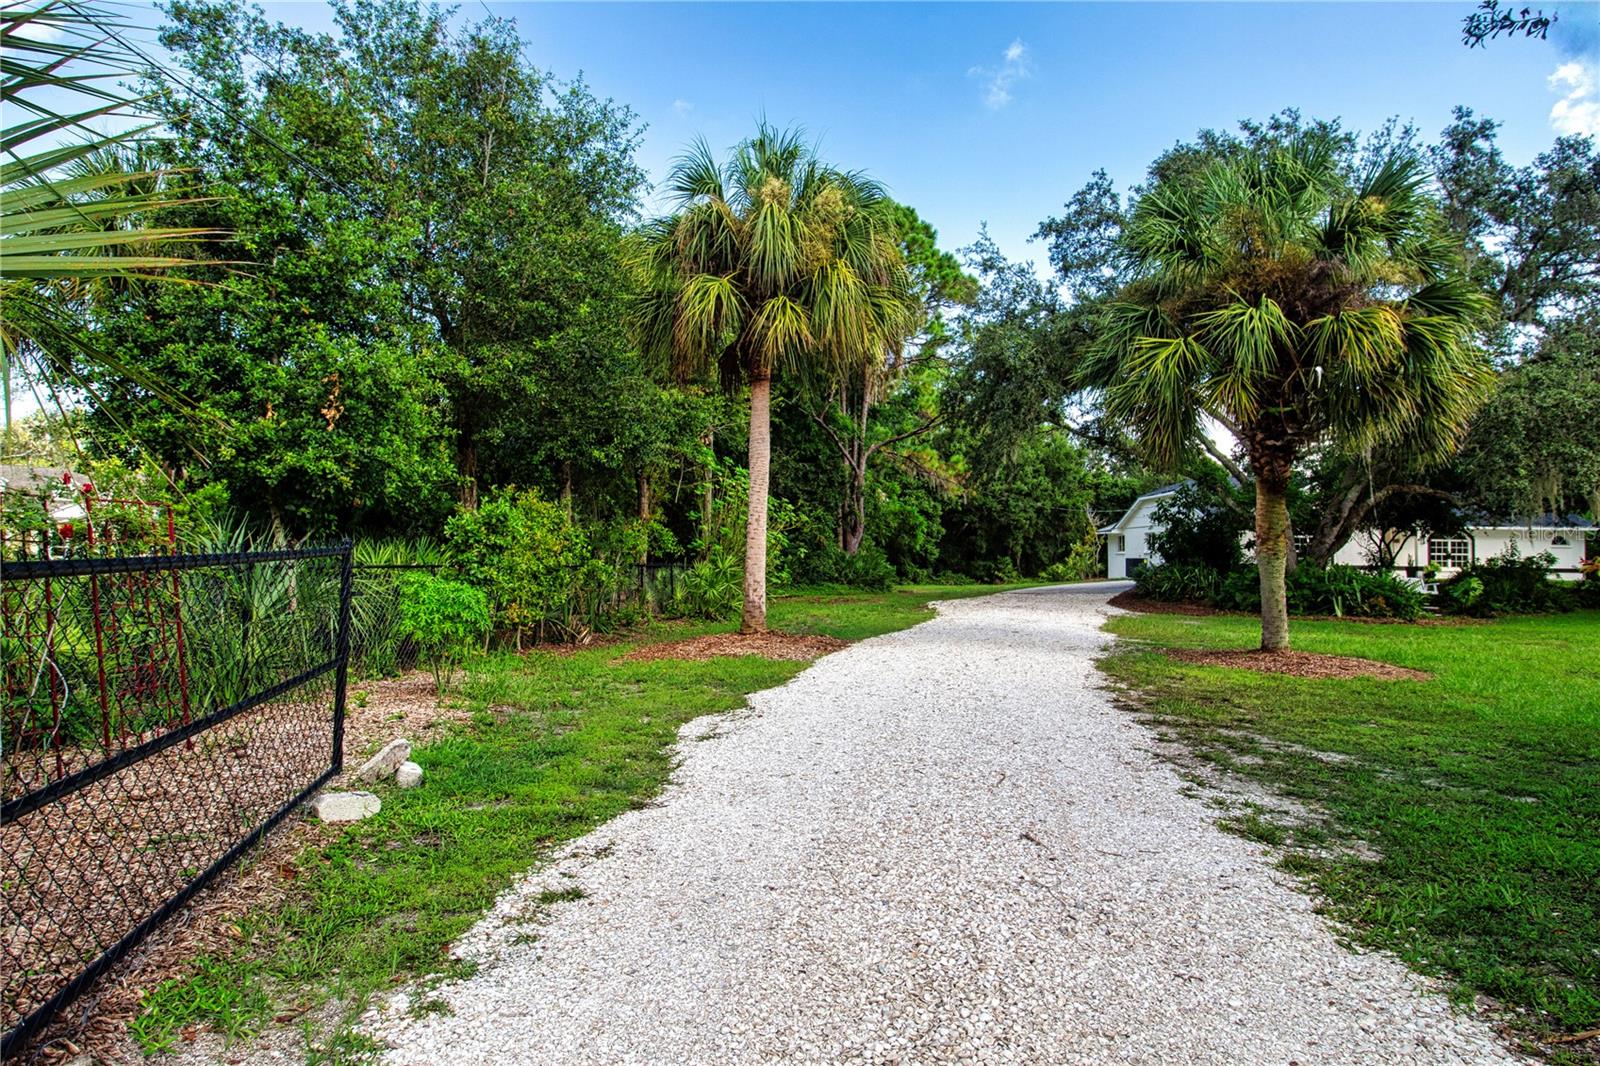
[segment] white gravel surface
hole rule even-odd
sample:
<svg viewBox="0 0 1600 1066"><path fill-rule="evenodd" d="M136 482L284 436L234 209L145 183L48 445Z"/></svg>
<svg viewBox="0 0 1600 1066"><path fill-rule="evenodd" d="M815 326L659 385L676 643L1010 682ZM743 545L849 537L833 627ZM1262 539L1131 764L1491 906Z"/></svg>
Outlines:
<svg viewBox="0 0 1600 1066"><path fill-rule="evenodd" d="M750 709L684 727L680 769L659 803L610 822L508 893L458 949L482 964L474 976L436 991L453 1013L411 1017L402 995L366 1020L397 1066L562 1063L950 1062L1218 1064L1478 1064L1514 1061L1479 1020L1458 1015L1393 958L1348 952L1259 847L1214 828L1215 811L1180 792L1180 780L1151 750L1151 735L1103 692L1092 662L1110 639L1098 630L1115 585L1025 591L943 604L936 620L829 655L787 685L752 696ZM539 893L574 887L583 899L541 907Z"/></svg>

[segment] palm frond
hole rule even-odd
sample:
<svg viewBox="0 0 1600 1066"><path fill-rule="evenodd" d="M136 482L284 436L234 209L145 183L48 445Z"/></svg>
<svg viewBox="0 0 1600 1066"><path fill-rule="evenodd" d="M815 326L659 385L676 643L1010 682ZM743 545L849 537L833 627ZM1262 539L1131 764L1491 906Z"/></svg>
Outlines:
<svg viewBox="0 0 1600 1066"><path fill-rule="evenodd" d="M757 372L770 373L779 366L801 364L814 343L808 314L802 305L785 295L776 295L765 301L755 312L750 323L749 334L752 354Z"/></svg>
<svg viewBox="0 0 1600 1066"><path fill-rule="evenodd" d="M767 375L780 370L817 381L858 380L858 375L883 364L920 325L919 310L898 244L892 238L890 206L880 185L859 174L842 172L823 164L800 130L780 130L763 122L719 170L702 144L679 162L680 192L694 191L671 218L647 225L634 238L635 277L651 292L635 300L629 319L639 345L651 353L673 352L667 363L701 371L716 363L725 388L735 386L740 376Z"/></svg>
<svg viewBox="0 0 1600 1066"><path fill-rule="evenodd" d="M154 225L153 217L166 208L197 202L197 198L169 188L153 172L103 165L114 158L109 151L149 133L152 127L136 115L138 101L124 95L117 82L136 71L135 58L121 45L121 24L104 9L74 0L22 0L0 7L0 102L14 117L0 133L0 151L9 157L0 168L0 270L5 278L4 349L0 354L0 374L8 379L14 367L26 374L78 373L83 365L113 365L110 355L97 352L89 334L68 324L78 311L65 299L76 281L98 277L157 277L194 261L176 252L181 245L219 235L214 229ZM106 135L88 128L91 120L126 119L131 129ZM94 174L83 164L93 156L98 159Z"/></svg>
<svg viewBox="0 0 1600 1066"><path fill-rule="evenodd" d="M694 141L686 152L674 160L664 187L682 204L701 199L726 200L723 174L710 147L702 137Z"/></svg>
<svg viewBox="0 0 1600 1066"><path fill-rule="evenodd" d="M1138 337L1124 363L1125 376L1105 391L1106 414L1126 420L1135 430L1135 438L1146 455L1158 465L1170 468L1177 464L1196 438L1199 428L1199 409L1194 400L1212 362L1212 355L1193 335L1176 337Z"/></svg>
<svg viewBox="0 0 1600 1066"><path fill-rule="evenodd" d="M1392 306L1382 304L1319 317L1306 324L1305 331L1311 354L1316 361L1312 368L1302 368L1302 373L1319 370L1313 388L1325 380L1347 389L1372 388L1377 378L1392 369L1403 349L1400 316Z"/></svg>
<svg viewBox="0 0 1600 1066"><path fill-rule="evenodd" d="M733 275L697 274L688 279L678 293L675 306L672 338L673 350L679 354L679 363L683 369L696 368L723 349L741 329L744 321L745 305Z"/></svg>

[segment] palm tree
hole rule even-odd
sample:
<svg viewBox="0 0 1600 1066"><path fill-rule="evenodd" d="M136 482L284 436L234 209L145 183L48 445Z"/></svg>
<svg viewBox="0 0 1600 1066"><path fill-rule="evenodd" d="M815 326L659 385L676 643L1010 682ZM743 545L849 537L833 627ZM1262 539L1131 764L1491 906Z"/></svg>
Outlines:
<svg viewBox="0 0 1600 1066"><path fill-rule="evenodd" d="M170 186L169 173L147 163L140 139L152 128L135 114L137 103L121 90L118 81L135 73L146 60L123 40L126 27L105 11L75 0L20 0L0 8L0 48L7 56L0 78L0 101L10 117L0 136L0 263L0 377L9 424L11 370L45 379L76 376L75 362L108 360L82 325L82 308L92 283L108 278L151 277L192 261L172 253L171 243L215 235L213 230L151 226L145 221L153 211L197 201ZM117 366L120 371L165 394L136 367ZM120 133L102 133L94 127L108 123L127 127Z"/></svg>
<svg viewBox="0 0 1600 1066"><path fill-rule="evenodd" d="M765 123L720 166L703 141L677 162L666 184L678 202L676 212L645 227L635 257L642 280L631 321L643 352L683 382L716 371L725 390L748 384L750 394L749 491L741 633L766 629L766 555L771 386L780 371L815 383L853 381L897 350L917 325L919 306L893 232L892 203L875 182L825 165L797 131L777 131Z"/></svg>
<svg viewBox="0 0 1600 1066"><path fill-rule="evenodd" d="M1408 151L1393 151L1352 177L1325 138L1303 134L1284 143L1246 147L1195 170L1159 180L1136 204L1121 242L1133 278L1108 305L1081 369L1081 384L1100 390L1107 415L1126 421L1151 458L1171 467L1201 439L1203 417L1210 415L1235 433L1256 482L1255 534L1262 607L1262 650L1287 650L1289 644L1285 580L1288 532L1286 497L1292 466L1306 448L1323 443L1358 451L1381 445L1403 446L1422 459L1450 454L1492 381L1491 368L1472 338L1490 306L1461 270L1459 243L1447 237L1419 160Z"/></svg>

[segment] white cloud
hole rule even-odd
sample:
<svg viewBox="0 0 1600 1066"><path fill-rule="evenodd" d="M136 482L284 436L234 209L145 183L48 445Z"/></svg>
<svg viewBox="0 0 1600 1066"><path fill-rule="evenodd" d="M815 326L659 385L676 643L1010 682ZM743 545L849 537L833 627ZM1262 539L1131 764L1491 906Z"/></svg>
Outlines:
<svg viewBox="0 0 1600 1066"><path fill-rule="evenodd" d="M21 24L12 31L15 37L42 43L57 43L65 40L66 34L59 25L37 20ZM11 8L20 8L21 4L0 4L0 12L10 13Z"/></svg>
<svg viewBox="0 0 1600 1066"><path fill-rule="evenodd" d="M1575 60L1564 64L1548 77L1550 90L1566 94L1553 105L1549 118L1552 127L1560 134L1600 136L1600 98L1597 94L1597 84L1600 80L1596 68Z"/></svg>
<svg viewBox="0 0 1600 1066"><path fill-rule="evenodd" d="M680 98L673 101L672 108L673 112L680 117L685 116L693 110L694 105L690 102Z"/></svg>
<svg viewBox="0 0 1600 1066"><path fill-rule="evenodd" d="M980 79L984 104L994 111L1006 106L1013 98L1011 90L1014 84L1031 76L1032 70L1028 48L1020 39L1016 39L1002 52L1003 64L998 68L990 68L979 65L971 67L968 72L969 77Z"/></svg>

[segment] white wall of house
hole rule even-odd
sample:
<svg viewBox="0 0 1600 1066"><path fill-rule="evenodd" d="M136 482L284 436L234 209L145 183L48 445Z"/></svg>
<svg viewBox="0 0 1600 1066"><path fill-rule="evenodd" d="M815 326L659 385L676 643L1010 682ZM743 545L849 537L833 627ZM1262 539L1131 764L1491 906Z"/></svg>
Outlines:
<svg viewBox="0 0 1600 1066"><path fill-rule="evenodd" d="M1581 576L1577 571L1583 560L1585 530L1558 527L1494 526L1471 528L1459 536L1427 538L1406 534L1393 534L1397 574L1414 576L1431 563L1438 563L1442 575L1449 576L1470 562L1479 562L1506 554L1514 547L1522 557L1548 552L1555 557L1555 578L1577 581ZM1353 538L1336 553L1334 562L1357 566L1367 566L1374 555L1374 532L1364 531Z"/></svg>
<svg viewBox="0 0 1600 1066"><path fill-rule="evenodd" d="M1130 561L1136 565L1139 561L1158 562L1159 558L1149 547L1148 537L1154 523L1153 514L1155 508L1174 492L1164 491L1138 498L1115 524L1099 531L1107 538L1107 576L1112 579L1127 578Z"/></svg>
<svg viewBox="0 0 1600 1066"><path fill-rule="evenodd" d="M1408 533L1390 532L1390 542L1397 576L1418 578L1431 561L1439 564L1441 575L1447 577L1467 565L1506 554L1513 548L1523 557L1547 552L1555 557L1555 577L1567 580L1580 580L1579 568L1585 557L1585 529L1572 527L1500 525L1475 527L1456 537L1427 538ZM1107 573L1109 578L1127 578L1130 567L1142 562L1157 563L1161 560L1149 547L1149 537L1155 526L1154 510L1180 486L1168 486L1136 499L1117 522L1098 531L1107 541ZM1368 568L1375 554L1375 531L1361 531L1334 555L1334 563ZM1248 544L1249 533L1241 538Z"/></svg>

